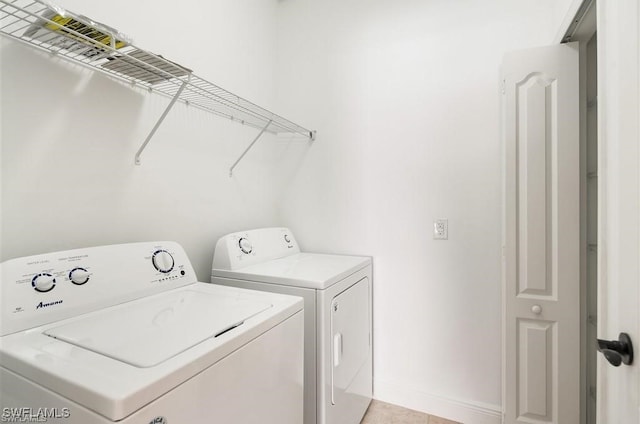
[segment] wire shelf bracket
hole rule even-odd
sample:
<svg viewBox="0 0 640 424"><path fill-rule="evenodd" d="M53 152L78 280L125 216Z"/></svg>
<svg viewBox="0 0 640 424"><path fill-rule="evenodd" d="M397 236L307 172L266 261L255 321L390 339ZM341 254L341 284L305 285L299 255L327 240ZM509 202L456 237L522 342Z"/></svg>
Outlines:
<svg viewBox="0 0 640 424"><path fill-rule="evenodd" d="M264 132L275 134L288 133L300 135L310 140L315 140L315 132L299 125L228 91L196 75L189 69L158 55L134 46L128 37L115 29L53 5L44 0L0 0L0 34L50 54L54 57L62 58L106 75L112 78L169 97L171 101L135 155L135 163L140 164L143 151L176 102L180 102L248 126L261 130L260 134L250 145L249 150ZM231 174L238 162L229 169Z"/></svg>
<svg viewBox="0 0 640 424"><path fill-rule="evenodd" d="M144 150L151 139L174 105L189 82L190 76L187 80L183 82L181 86L168 105L140 147L136 153L135 158L135 164L140 166L141 162L141 155Z"/></svg>
<svg viewBox="0 0 640 424"><path fill-rule="evenodd" d="M269 121L262 129L259 133L239 157L230 168L229 173L229 177L233 177L233 170L244 157L248 152L264 133L267 129L268 127L271 123L271 121Z"/></svg>

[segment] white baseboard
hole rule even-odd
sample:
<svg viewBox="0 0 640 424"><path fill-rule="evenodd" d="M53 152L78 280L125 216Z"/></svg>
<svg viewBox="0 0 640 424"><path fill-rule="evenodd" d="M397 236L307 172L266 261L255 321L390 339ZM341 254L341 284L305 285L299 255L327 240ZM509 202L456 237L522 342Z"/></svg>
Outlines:
<svg viewBox="0 0 640 424"><path fill-rule="evenodd" d="M501 407L497 405L448 398L423 392L414 388L378 380L374 380L374 398L381 401L386 402L466 424L501 424Z"/></svg>

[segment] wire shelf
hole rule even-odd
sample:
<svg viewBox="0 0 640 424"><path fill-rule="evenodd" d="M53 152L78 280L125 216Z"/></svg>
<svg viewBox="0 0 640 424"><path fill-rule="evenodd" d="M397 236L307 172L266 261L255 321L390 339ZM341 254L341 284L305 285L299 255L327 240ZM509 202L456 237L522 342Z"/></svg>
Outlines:
<svg viewBox="0 0 640 424"><path fill-rule="evenodd" d="M315 140L315 132L301 126L228 91L196 75L189 69L158 55L134 46L126 36L114 29L85 17L54 6L44 0L0 0L0 34L90 68L116 79L140 86L173 99L168 109L178 100L187 104L239 123L272 133L293 133ZM164 119L164 114L156 126Z"/></svg>

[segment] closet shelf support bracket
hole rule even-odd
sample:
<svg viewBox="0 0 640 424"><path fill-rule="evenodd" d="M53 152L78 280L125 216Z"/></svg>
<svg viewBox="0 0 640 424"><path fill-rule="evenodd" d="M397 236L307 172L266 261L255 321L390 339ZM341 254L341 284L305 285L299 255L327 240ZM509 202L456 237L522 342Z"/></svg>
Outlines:
<svg viewBox="0 0 640 424"><path fill-rule="evenodd" d="M142 153L145 149L147 145L176 102L188 84L191 78L191 74L189 74L186 80L183 81L181 85L160 117L136 153L135 158L135 165L141 165L141 160L140 158Z"/></svg>
<svg viewBox="0 0 640 424"><path fill-rule="evenodd" d="M247 153L259 139L267 129L272 122L272 120L269 120L259 133L245 150L230 168L229 173L229 177L233 177L233 171L234 169Z"/></svg>

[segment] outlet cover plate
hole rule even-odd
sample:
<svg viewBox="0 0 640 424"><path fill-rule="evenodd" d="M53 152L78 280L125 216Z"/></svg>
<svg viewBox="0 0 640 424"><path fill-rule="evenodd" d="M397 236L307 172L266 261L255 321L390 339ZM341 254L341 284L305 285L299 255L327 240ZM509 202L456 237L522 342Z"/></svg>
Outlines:
<svg viewBox="0 0 640 424"><path fill-rule="evenodd" d="M433 225L433 239L438 240L448 240L448 219L435 219Z"/></svg>

